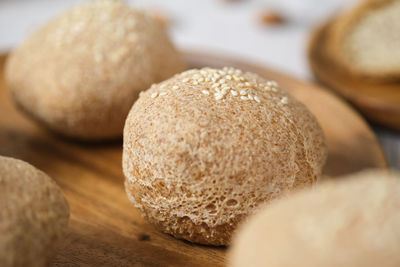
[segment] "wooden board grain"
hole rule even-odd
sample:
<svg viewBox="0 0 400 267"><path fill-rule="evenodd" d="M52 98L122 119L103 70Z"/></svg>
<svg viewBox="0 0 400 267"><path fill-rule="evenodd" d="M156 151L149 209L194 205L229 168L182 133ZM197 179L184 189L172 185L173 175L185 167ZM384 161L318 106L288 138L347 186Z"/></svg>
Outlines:
<svg viewBox="0 0 400 267"><path fill-rule="evenodd" d="M324 25L316 30L310 39L309 48L309 59L310 65L317 79L323 84L331 88L344 97L357 107L364 115L372 121L398 131L400 131L400 81L381 83L361 77L354 76L339 65L331 58L327 48L327 40L330 33L330 28L334 19L332 19Z"/></svg>
<svg viewBox="0 0 400 267"><path fill-rule="evenodd" d="M60 185L70 204L71 214L68 234L58 253L52 262L52 266L224 266L226 262L226 248L202 246L179 240L157 231L143 220L129 202L124 192L121 162L121 140L102 144L86 144L64 139L48 132L28 119L14 107L8 95L3 76L4 57L0 57L0 154L19 158L32 164L49 174ZM265 68L237 61L199 53L186 53L187 60L191 66L233 66L253 71L270 79L274 79L307 104L321 123L328 139L329 157L324 173L333 177L338 175L357 171L366 168L385 168L387 165L381 149L373 133L361 117L353 109L329 92L312 84L302 82Z"/></svg>

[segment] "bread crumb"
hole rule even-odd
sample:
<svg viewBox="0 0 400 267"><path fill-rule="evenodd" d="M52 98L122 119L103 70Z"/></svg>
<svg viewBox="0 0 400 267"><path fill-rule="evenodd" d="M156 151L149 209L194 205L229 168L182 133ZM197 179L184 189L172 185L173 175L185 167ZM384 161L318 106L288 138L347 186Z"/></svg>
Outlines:
<svg viewBox="0 0 400 267"><path fill-rule="evenodd" d="M286 22L285 18L278 12L276 11L268 10L264 10L260 15L260 20L261 24L266 25L280 25Z"/></svg>

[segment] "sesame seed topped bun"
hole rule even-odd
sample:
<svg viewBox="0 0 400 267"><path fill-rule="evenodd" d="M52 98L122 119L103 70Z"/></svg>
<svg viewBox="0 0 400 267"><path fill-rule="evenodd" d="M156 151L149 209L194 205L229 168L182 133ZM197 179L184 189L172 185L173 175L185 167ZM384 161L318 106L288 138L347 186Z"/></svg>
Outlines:
<svg viewBox="0 0 400 267"><path fill-rule="evenodd" d="M229 68L218 69L205 68L186 71L152 87L141 95L132 108L126 121L124 132L123 167L126 180L125 184L128 197L147 219L163 231L176 237L203 244L227 245L238 223L246 216L253 213L260 205L296 189L312 185L320 176L327 152L323 133L317 121L306 107L278 86L276 82L266 80L253 73L245 73L237 69Z"/></svg>
<svg viewBox="0 0 400 267"><path fill-rule="evenodd" d="M133 9L121 1L101 0L83 3L68 11L42 27L31 36L11 54L6 67L6 78L15 102L30 115L54 131L70 137L93 140L120 137L122 134L124 122L129 111L139 92L149 87L152 83L161 81L178 72L183 71L185 67L180 54L175 50L164 29L157 21L144 13Z"/></svg>

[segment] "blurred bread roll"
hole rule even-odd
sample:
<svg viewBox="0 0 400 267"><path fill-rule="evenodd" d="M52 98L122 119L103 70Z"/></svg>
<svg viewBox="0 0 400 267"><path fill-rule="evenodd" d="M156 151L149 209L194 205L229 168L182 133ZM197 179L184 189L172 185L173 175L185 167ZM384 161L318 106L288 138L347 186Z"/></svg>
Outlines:
<svg viewBox="0 0 400 267"><path fill-rule="evenodd" d="M126 121L124 132L123 168L126 179L125 186L129 198L147 220L161 230L176 237L203 244L222 245L229 244L231 236L237 225L243 218L257 210L258 206L300 188L311 186L319 178L327 153L323 132L315 118L306 107L278 86L277 82L266 80L255 74L231 68L216 69L204 68L186 71L158 84L143 92L132 108Z"/></svg>
<svg viewBox="0 0 400 267"><path fill-rule="evenodd" d="M35 32L10 54L6 68L6 79L14 100L25 112L51 129L61 134L75 138L93 140L122 137L124 121L139 92L148 88L152 83L161 81L184 69L184 64L181 56L174 47L162 26L150 16L131 8L122 1L106 0L85 2L66 12L48 23Z"/></svg>
<svg viewBox="0 0 400 267"><path fill-rule="evenodd" d="M338 17L332 25L328 45L333 57L349 71L354 74L376 79L399 79L400 77L400 9L400 0L369 0L361 2L356 6Z"/></svg>
<svg viewBox="0 0 400 267"><path fill-rule="evenodd" d="M69 206L67 201L59 188L53 180L44 173L27 163L23 161L11 158L0 156L0 262L2 267L25 266L47 266L56 252L57 246L62 240L67 229L69 214Z"/></svg>
<svg viewBox="0 0 400 267"><path fill-rule="evenodd" d="M235 237L229 256L230 262L229 266L268 266L272 267L283 266L325 267L350 266L371 267L375 266L388 267L400 266L400 176L386 172L368 171L326 181L313 190L305 190L282 200L276 201L253 217L240 228Z"/></svg>

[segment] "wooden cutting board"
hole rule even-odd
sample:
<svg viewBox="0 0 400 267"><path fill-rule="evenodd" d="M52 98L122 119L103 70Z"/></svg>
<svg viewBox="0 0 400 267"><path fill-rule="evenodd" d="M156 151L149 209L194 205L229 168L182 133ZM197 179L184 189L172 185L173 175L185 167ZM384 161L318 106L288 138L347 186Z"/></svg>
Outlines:
<svg viewBox="0 0 400 267"><path fill-rule="evenodd" d="M201 266L224 266L226 262L226 248L203 246L179 240L157 231L143 220L127 199L124 191L121 164L121 140L99 144L90 144L75 142L51 134L28 119L14 107L7 92L3 76L4 56L0 60L0 155L15 157L29 162L47 173L58 182L70 203L71 215L68 234L58 253L52 262L52 266ZM232 66L255 72L270 79L274 79L304 102L316 116L324 129L328 141L329 151L329 158L323 174L334 176L357 171L366 168L383 168L387 166L384 156L375 136L363 119L349 106L331 93L320 87L294 79L290 77L265 68L233 60L200 53L185 53L188 62L191 67L208 66Z"/></svg>
<svg viewBox="0 0 400 267"><path fill-rule="evenodd" d="M326 85L348 100L364 114L370 120L395 130L400 131L400 81L382 83L371 81L362 77L358 77L351 74L338 64L331 58L327 48L327 39L330 33L330 29L334 19L333 19L315 31L310 40L308 52L310 65L316 77L321 83Z"/></svg>

